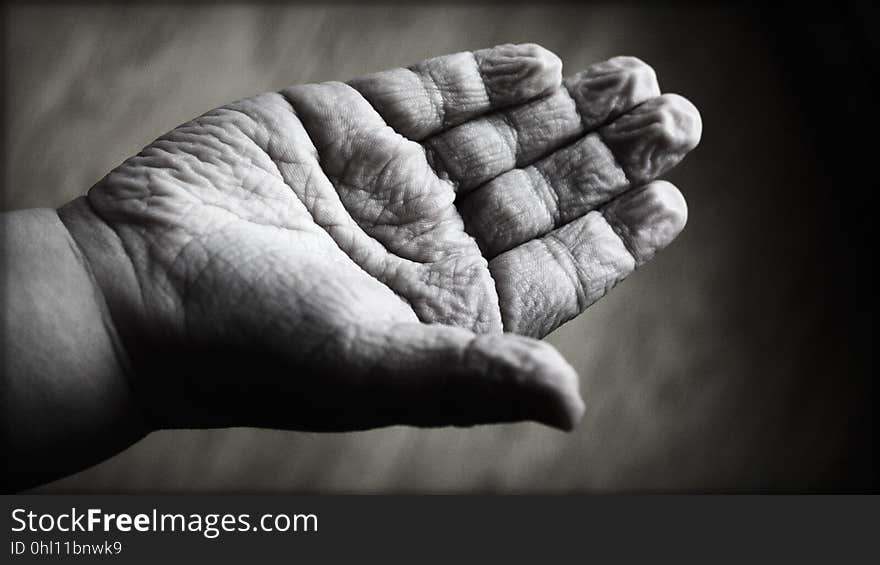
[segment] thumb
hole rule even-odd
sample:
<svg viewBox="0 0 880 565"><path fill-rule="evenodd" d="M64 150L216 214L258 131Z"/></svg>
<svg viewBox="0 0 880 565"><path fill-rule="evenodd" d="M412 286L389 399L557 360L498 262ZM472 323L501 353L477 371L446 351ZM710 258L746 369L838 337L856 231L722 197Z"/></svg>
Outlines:
<svg viewBox="0 0 880 565"><path fill-rule="evenodd" d="M514 334L475 334L467 330L450 326L414 323L398 325L381 333L382 346L372 349L380 354L373 362L368 381L374 387L372 415L382 420L376 425L403 424L421 426L468 425L532 420L565 430L572 429L585 411L579 394L577 374L554 347L544 342Z"/></svg>

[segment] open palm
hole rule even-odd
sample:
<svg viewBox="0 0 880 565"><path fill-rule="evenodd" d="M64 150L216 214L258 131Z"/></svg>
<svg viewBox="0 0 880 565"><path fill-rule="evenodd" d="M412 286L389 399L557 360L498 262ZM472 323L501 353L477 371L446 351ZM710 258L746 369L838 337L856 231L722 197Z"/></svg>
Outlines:
<svg viewBox="0 0 880 565"><path fill-rule="evenodd" d="M391 424L456 425L532 419L567 429L583 411L574 370L540 338L585 309L677 235L687 219L684 201L674 186L654 179L676 164L698 142L701 126L695 107L680 97L660 94L653 71L638 59L619 56L563 80L558 57L536 45L508 45L455 54L349 81L296 86L229 104L176 128L112 171L83 198L60 212L91 260L130 365L133 384L156 427L252 425L315 430L351 430ZM86 214L102 224L100 229L78 227Z"/></svg>

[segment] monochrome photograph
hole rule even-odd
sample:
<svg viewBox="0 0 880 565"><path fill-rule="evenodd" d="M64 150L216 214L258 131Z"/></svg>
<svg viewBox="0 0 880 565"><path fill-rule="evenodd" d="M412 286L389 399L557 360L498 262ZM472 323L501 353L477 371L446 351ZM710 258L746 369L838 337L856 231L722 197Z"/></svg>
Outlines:
<svg viewBox="0 0 880 565"><path fill-rule="evenodd" d="M5 8L2 228L2 432L5 493L33 495L236 493L341 495L872 494L878 489L873 428L872 165L876 139L870 88L877 46L873 8L852 2L776 7L724 2L113 3L12 3Z"/></svg>

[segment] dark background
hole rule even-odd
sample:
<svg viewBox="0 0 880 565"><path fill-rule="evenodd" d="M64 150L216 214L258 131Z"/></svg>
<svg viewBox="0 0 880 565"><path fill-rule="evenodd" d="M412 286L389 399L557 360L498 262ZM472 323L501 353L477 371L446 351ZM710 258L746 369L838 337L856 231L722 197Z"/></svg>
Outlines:
<svg viewBox="0 0 880 565"><path fill-rule="evenodd" d="M8 6L6 15L3 209L60 205L83 192L117 164L172 127L227 101L294 83L343 79L445 53L509 42L538 42L560 55L569 73L616 54L637 55L656 68L663 91L684 94L700 108L704 123L703 143L669 178L681 188L690 203L689 225L676 243L582 316L548 337L579 371L589 411L575 433L563 434L532 424L437 430L396 428L349 434L311 434L248 429L158 432L103 464L36 490L40 492L241 490L360 492L876 491L872 405L873 288L872 253L876 241L872 220L877 125L868 83L876 74L875 15L865 5L843 2L770 8L749 4L642 3L308 5L247 4L223 7L199 4L114 7L106 4Z"/></svg>

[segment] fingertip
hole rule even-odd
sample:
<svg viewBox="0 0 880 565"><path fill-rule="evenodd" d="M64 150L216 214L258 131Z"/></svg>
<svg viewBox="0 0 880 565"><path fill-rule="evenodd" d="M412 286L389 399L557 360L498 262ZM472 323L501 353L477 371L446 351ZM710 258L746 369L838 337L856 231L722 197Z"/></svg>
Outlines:
<svg viewBox="0 0 880 565"><path fill-rule="evenodd" d="M636 183L650 182L675 166L699 143L702 132L702 123L700 115L695 106L681 95L664 94L645 102L599 130L602 138L613 152L630 180Z"/></svg>
<svg viewBox="0 0 880 565"><path fill-rule="evenodd" d="M509 46L510 50L508 56L521 59L528 64L531 71L537 75L543 80L546 87L555 87L561 85L562 75L562 61L557 55L548 49L536 43L524 43Z"/></svg>
<svg viewBox="0 0 880 565"><path fill-rule="evenodd" d="M486 88L493 102L498 105L516 104L536 98L553 90L561 85L562 77L562 61L557 55L543 47L533 43L507 44L474 52Z"/></svg>
<svg viewBox="0 0 880 565"><path fill-rule="evenodd" d="M586 410L579 389L579 378L577 372L563 357L556 349L549 347L549 351L544 369L548 373L540 378L552 392L554 405L546 411L548 418L543 422L563 431L570 431L574 429Z"/></svg>
<svg viewBox="0 0 880 565"><path fill-rule="evenodd" d="M533 60L533 67L537 73L541 75L544 79L544 84L542 90L547 90L560 86L562 79L562 70L563 64L561 59L553 52L538 44L530 43L523 46Z"/></svg>
<svg viewBox="0 0 880 565"><path fill-rule="evenodd" d="M646 190L659 213L666 221L670 222L671 231L676 235L681 232L687 223L688 213L688 208L687 203L682 193L676 186L669 182L664 180L658 180L648 184Z"/></svg>
<svg viewBox="0 0 880 565"><path fill-rule="evenodd" d="M572 431L580 421L585 413L586 407L577 387L571 389L559 389L559 403L553 419L545 422L553 427L566 432Z"/></svg>
<svg viewBox="0 0 880 565"><path fill-rule="evenodd" d="M519 417L539 422L564 431L572 431L585 413L585 406L579 391L579 379L576 371L553 346L545 342L513 334L504 334L502 338L505 342L506 353L499 354L499 359L504 363L514 362L516 375L513 379L515 399L515 403L519 408Z"/></svg>
<svg viewBox="0 0 880 565"><path fill-rule="evenodd" d="M386 350L382 364L383 382L373 403L382 405L381 418L382 422L426 426L450 425L469 426L480 424L533 421L566 431L573 429L584 413L584 405L579 393L579 380L576 372L552 345L538 340L510 333L494 334L476 334L452 326L407 324L395 327L387 340L395 349L393 356Z"/></svg>
<svg viewBox="0 0 880 565"><path fill-rule="evenodd" d="M619 117L623 113L644 102L660 95L660 89L656 74L653 68L640 59L632 56L618 56L593 65L564 80L569 93L574 99L586 128L590 130Z"/></svg>
<svg viewBox="0 0 880 565"><path fill-rule="evenodd" d="M606 218L621 238L640 266L648 261L660 250L666 247L679 235L686 225L688 214L687 204L682 194L673 184L662 180L652 182L623 194L608 205L604 211Z"/></svg>
<svg viewBox="0 0 880 565"><path fill-rule="evenodd" d="M700 142L703 128L701 114L694 104L686 98L677 94L665 94L660 97L666 100L676 123L676 133L679 137L681 146L687 151L693 150Z"/></svg>

